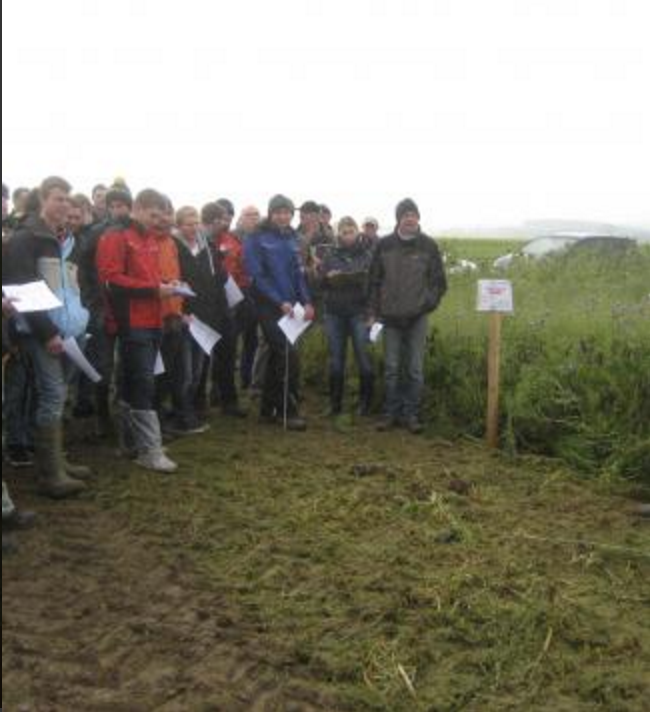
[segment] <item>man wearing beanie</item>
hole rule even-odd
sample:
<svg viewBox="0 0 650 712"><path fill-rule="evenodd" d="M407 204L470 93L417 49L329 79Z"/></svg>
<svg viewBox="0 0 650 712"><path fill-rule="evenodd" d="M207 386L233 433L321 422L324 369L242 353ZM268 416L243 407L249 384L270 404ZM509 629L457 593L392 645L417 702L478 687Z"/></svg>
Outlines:
<svg viewBox="0 0 650 712"><path fill-rule="evenodd" d="M266 422L281 422L286 407L288 429L298 431L306 429L306 423L299 415L299 362L297 350L290 345L278 324L283 316L291 314L296 303L300 303L305 307L306 317L310 321L314 319L314 311L306 284L303 266L300 255L297 235L291 225L294 213L294 203L284 196L278 195L270 200L268 218L245 243L245 265L252 284L251 288L264 337L269 346L269 360L263 387L261 417Z"/></svg>
<svg viewBox="0 0 650 712"><path fill-rule="evenodd" d="M419 208L412 199L408 198L399 203L396 209L397 226L393 234L381 240L376 248L370 274L370 298L372 317L384 324L385 370L385 417L379 426L379 430L388 430L402 425L415 435L421 433L420 411L424 385L424 360L429 329L429 316L438 306L447 289L447 283L440 251L434 240L421 232Z"/></svg>

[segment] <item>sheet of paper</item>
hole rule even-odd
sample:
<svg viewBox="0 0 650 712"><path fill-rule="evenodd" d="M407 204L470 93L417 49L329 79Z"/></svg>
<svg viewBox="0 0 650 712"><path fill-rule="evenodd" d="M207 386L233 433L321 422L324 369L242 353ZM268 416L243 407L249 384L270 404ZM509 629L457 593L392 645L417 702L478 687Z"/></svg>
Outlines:
<svg viewBox="0 0 650 712"><path fill-rule="evenodd" d="M191 316L189 331L196 342L207 355L211 355L216 345L222 338L220 334L195 316Z"/></svg>
<svg viewBox="0 0 650 712"><path fill-rule="evenodd" d="M164 375L166 372L164 361L160 352L158 352L156 359L154 370L154 375L159 376Z"/></svg>
<svg viewBox="0 0 650 712"><path fill-rule="evenodd" d="M64 352L70 360L82 373L88 377L91 382L98 383L102 380L101 376L89 362L79 346L77 341L72 337L64 339Z"/></svg>
<svg viewBox="0 0 650 712"><path fill-rule="evenodd" d="M231 276L226 283L225 290L229 307L233 308L242 302L245 298L241 290L233 278Z"/></svg>
<svg viewBox="0 0 650 712"><path fill-rule="evenodd" d="M39 281L21 285L3 285L2 289L5 297L15 300L13 306L17 313L30 313L43 311L47 311L61 307L62 303L53 293L44 281Z"/></svg>
<svg viewBox="0 0 650 712"><path fill-rule="evenodd" d="M296 304L293 310L293 314L284 316L279 322L279 326L291 344L295 345L307 329L311 326L311 322L305 319L305 310L302 305Z"/></svg>
<svg viewBox="0 0 650 712"><path fill-rule="evenodd" d="M375 322L371 327L369 336L371 343L375 344L379 341L381 336L384 329L384 325L379 322Z"/></svg>

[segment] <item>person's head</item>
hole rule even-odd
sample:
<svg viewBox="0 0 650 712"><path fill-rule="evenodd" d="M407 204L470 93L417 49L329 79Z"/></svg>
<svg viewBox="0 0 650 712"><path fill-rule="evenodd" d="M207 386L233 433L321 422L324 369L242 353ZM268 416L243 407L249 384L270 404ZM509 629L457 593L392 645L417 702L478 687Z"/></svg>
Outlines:
<svg viewBox="0 0 650 712"><path fill-rule="evenodd" d="M324 204L320 205L319 216L321 224L325 226L330 226L332 219L332 213L328 206Z"/></svg>
<svg viewBox="0 0 650 712"><path fill-rule="evenodd" d="M99 219L105 217L106 213L106 196L109 189L103 184L97 184L92 190L91 194L95 216Z"/></svg>
<svg viewBox="0 0 650 712"><path fill-rule="evenodd" d="M165 200L165 208L163 212L163 219L161 225L156 231L164 235L171 235L174 229L176 216L173 203L168 196L164 196Z"/></svg>
<svg viewBox="0 0 650 712"><path fill-rule="evenodd" d="M176 214L176 225L182 237L187 241L192 243L196 241L201 221L198 211L193 207L187 206L179 209Z"/></svg>
<svg viewBox="0 0 650 712"><path fill-rule="evenodd" d="M80 235L83 230L88 224L88 217L89 211L87 197L74 195L69 198L68 205L68 209L66 225L67 229L72 235L76 236Z"/></svg>
<svg viewBox="0 0 650 712"><path fill-rule="evenodd" d="M201 222L205 231L209 238L214 238L220 235L223 229L223 225L227 220L227 214L222 206L215 202L207 203L202 209L201 214Z"/></svg>
<svg viewBox="0 0 650 712"><path fill-rule="evenodd" d="M300 208L300 225L303 232L310 233L316 230L320 225L320 205L314 201L305 201Z"/></svg>
<svg viewBox="0 0 650 712"><path fill-rule="evenodd" d="M147 230L155 232L163 232L166 224L166 214L169 208L169 200L161 193L153 189L145 189L137 195L134 203L133 214L134 219Z"/></svg>
<svg viewBox="0 0 650 712"><path fill-rule="evenodd" d="M17 214L22 215L26 212L25 208L28 197L30 193L30 189L25 187L19 187L13 191L12 196L12 201L13 209Z"/></svg>
<svg viewBox="0 0 650 712"><path fill-rule="evenodd" d="M259 209L254 206L247 206L242 210L237 223L238 230L247 235L253 233L258 226L261 220L261 215Z"/></svg>
<svg viewBox="0 0 650 712"><path fill-rule="evenodd" d="M233 221L235 216L235 208L233 202L226 198L220 198L215 202L223 208L225 213L222 229L224 232L230 230Z"/></svg>
<svg viewBox="0 0 650 712"><path fill-rule="evenodd" d="M4 182L2 185L2 219L4 220L8 217L9 213L9 203L10 191L8 186Z"/></svg>
<svg viewBox="0 0 650 712"><path fill-rule="evenodd" d="M48 226L54 230L58 230L65 226L68 218L69 202L69 198L71 191L71 185L64 179L57 176L47 178L43 181L39 189L40 205L40 211L41 217Z"/></svg>
<svg viewBox="0 0 650 712"><path fill-rule="evenodd" d="M337 236L339 245L344 248L351 248L357 243L359 236L359 229L355 220L351 217L346 216L339 221L337 229Z"/></svg>
<svg viewBox="0 0 650 712"><path fill-rule="evenodd" d="M378 237L379 225L378 221L374 217L369 217L364 219L362 226L362 233L365 239L372 242L376 241Z"/></svg>
<svg viewBox="0 0 650 712"><path fill-rule="evenodd" d="M40 188L35 188L30 191L25 204L25 215L34 216L40 215L41 209L41 205Z"/></svg>
<svg viewBox="0 0 650 712"><path fill-rule="evenodd" d="M116 223L129 217L133 208L133 200L132 195L128 187L123 183L116 183L106 192L106 207L109 218Z"/></svg>
<svg viewBox="0 0 650 712"><path fill-rule="evenodd" d="M399 233L405 236L412 236L418 234L420 227L420 213L417 205L411 198L406 198L399 203L396 208L396 214L397 228Z"/></svg>
<svg viewBox="0 0 650 712"><path fill-rule="evenodd" d="M287 230L291 225L295 212L295 207L292 201L286 196L278 194L269 201L268 212L268 216L269 220L273 225L281 230Z"/></svg>
<svg viewBox="0 0 650 712"><path fill-rule="evenodd" d="M72 201L82 209L85 223L85 227L93 223L93 206L91 201L85 194L77 193L69 199Z"/></svg>

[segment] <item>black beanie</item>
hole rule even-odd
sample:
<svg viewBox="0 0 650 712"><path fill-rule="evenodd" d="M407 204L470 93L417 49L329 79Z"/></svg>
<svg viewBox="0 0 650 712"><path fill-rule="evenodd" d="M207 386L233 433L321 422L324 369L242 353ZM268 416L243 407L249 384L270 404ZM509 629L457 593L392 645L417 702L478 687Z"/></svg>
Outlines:
<svg viewBox="0 0 650 712"><path fill-rule="evenodd" d="M420 214L419 209L416 203L411 198L406 198L399 203L396 208L396 217L398 224L407 212L413 212L417 214L418 218L420 218Z"/></svg>
<svg viewBox="0 0 650 712"><path fill-rule="evenodd" d="M219 198L221 199L215 200L216 204L220 205L225 211L225 212L231 216L235 216L235 208L233 203L229 199L223 198Z"/></svg>
<svg viewBox="0 0 650 712"><path fill-rule="evenodd" d="M293 214L295 211L295 207L293 202L287 197L283 195L279 194L273 197L270 201L268 207L268 213L270 217L274 212L285 209L291 211Z"/></svg>
<svg viewBox="0 0 650 712"><path fill-rule="evenodd" d="M133 206L133 198L130 189L125 184L119 183L115 183L108 191L106 195L106 205L109 206L114 202L122 202L130 208Z"/></svg>

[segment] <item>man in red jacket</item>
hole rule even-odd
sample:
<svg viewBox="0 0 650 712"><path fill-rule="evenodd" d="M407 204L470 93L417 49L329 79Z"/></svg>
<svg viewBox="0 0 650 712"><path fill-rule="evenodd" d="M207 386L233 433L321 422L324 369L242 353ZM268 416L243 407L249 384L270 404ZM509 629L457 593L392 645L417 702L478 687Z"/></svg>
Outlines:
<svg viewBox="0 0 650 712"><path fill-rule="evenodd" d="M134 204L133 224L111 229L101 238L97 255L97 268L107 302L107 328L118 337L122 374L121 389L120 432L123 449L136 455L136 463L146 469L167 473L176 471L177 465L167 457L163 449L160 423L154 407L155 385L155 367L160 351L162 328L162 300L174 296L176 284L163 283L161 275L158 234L164 224L168 201L163 195L149 188L138 195Z"/></svg>

